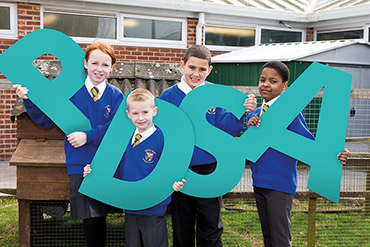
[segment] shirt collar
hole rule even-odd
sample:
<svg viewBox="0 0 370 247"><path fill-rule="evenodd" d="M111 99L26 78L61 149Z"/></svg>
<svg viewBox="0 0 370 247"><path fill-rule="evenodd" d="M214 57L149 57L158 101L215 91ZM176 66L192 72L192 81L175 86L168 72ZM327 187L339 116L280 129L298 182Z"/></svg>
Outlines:
<svg viewBox="0 0 370 247"><path fill-rule="evenodd" d="M178 84L179 89L185 93L186 96L192 89L185 81L184 76L182 76L181 80ZM205 83L204 80L200 85L196 86L198 87L206 84Z"/></svg>
<svg viewBox="0 0 370 247"><path fill-rule="evenodd" d="M277 96L266 103L264 99L263 102L262 106L266 104L267 105L270 107L280 96L280 95Z"/></svg>
<svg viewBox="0 0 370 247"><path fill-rule="evenodd" d="M103 82L96 86L94 87L97 87L99 91L98 94L98 99L100 99L103 94L105 90L107 85L105 80L104 82L103 80ZM94 85L91 81L87 75L85 82L85 84L86 88L91 96L92 96L92 94L91 90L94 86Z"/></svg>
<svg viewBox="0 0 370 247"><path fill-rule="evenodd" d="M139 132L137 128L136 129L133 136L131 144L132 143L133 143L135 139L136 134L139 134L143 137L140 140L140 142L142 142L146 139L148 138L155 132L156 128L154 124L152 124L154 125L142 133Z"/></svg>

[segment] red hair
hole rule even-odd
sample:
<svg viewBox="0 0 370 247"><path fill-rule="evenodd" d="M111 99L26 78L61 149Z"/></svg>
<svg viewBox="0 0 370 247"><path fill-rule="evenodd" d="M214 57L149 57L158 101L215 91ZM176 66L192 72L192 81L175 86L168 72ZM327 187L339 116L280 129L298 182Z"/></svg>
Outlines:
<svg viewBox="0 0 370 247"><path fill-rule="evenodd" d="M116 54L115 56L114 50L111 46L105 43L100 42L96 42L92 44L86 49L85 56L86 63L88 61L90 56L91 52L98 49L100 50L111 57L111 66L113 67L117 61ZM85 70L85 77L87 73L86 67Z"/></svg>

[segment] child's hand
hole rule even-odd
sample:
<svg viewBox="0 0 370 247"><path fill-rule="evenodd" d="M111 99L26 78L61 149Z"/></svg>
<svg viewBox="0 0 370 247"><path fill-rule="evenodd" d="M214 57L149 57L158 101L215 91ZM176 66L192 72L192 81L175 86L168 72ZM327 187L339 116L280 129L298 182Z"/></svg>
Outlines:
<svg viewBox="0 0 370 247"><path fill-rule="evenodd" d="M77 148L83 146L85 143L86 145L87 138L86 133L82 132L75 132L67 136L67 139L70 144L74 147Z"/></svg>
<svg viewBox="0 0 370 247"><path fill-rule="evenodd" d="M349 150L346 148L345 147L344 152L340 153L337 155L338 159L342 165L345 165L348 159Z"/></svg>
<svg viewBox="0 0 370 247"><path fill-rule="evenodd" d="M84 177L91 173L92 169L91 169L89 164L87 164L84 168L83 177Z"/></svg>
<svg viewBox="0 0 370 247"><path fill-rule="evenodd" d="M29 90L25 87L20 86L22 85L17 84L15 85L13 85L13 87L16 91L17 96L22 99L27 99L29 98L25 95L27 94Z"/></svg>
<svg viewBox="0 0 370 247"><path fill-rule="evenodd" d="M173 189L177 192L183 188L184 184L184 183L188 182L184 179L183 178L181 182L179 181L174 182L173 187Z"/></svg>
<svg viewBox="0 0 370 247"><path fill-rule="evenodd" d="M244 104L243 105L247 108L246 111L248 113L249 113L255 110L257 105L257 103L256 98L254 94L249 94L248 96L249 98L245 100Z"/></svg>
<svg viewBox="0 0 370 247"><path fill-rule="evenodd" d="M247 123L247 130L250 126L254 126L259 127L260 123L260 120L258 116L256 115L252 117L252 119L251 117Z"/></svg>

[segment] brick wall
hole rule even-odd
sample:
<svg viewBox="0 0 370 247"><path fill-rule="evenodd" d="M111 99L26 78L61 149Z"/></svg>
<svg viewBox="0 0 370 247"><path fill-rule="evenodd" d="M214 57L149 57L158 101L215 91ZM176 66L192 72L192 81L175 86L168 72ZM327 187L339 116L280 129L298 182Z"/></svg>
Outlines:
<svg viewBox="0 0 370 247"><path fill-rule="evenodd" d="M16 148L17 143L16 132L16 123L12 123L10 117L16 98L15 91L10 87L10 83L6 83L5 86L0 82L1 87L6 87L4 88L0 88L0 160L9 160Z"/></svg>

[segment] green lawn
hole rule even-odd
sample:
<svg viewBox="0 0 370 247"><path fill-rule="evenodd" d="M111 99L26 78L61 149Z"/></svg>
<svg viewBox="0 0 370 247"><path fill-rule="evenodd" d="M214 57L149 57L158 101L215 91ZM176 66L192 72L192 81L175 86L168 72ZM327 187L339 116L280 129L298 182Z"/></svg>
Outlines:
<svg viewBox="0 0 370 247"><path fill-rule="evenodd" d="M316 230L316 246L370 246L370 218L363 213L363 203L360 199L350 200L344 200L338 204L322 199L318 199L317 203ZM263 246L262 234L260 228L258 216L253 199L226 199L222 211L222 215L224 226L223 242L225 247L252 246ZM82 221L70 221L68 211L60 220L47 215L36 217L35 223L38 227L31 228L32 246L85 246ZM12 197L0 197L0 246L18 246L18 207L17 200ZM307 239L308 213L307 215L308 204L308 200L295 200L293 208L292 221L292 234L293 246L307 246ZM124 230L123 228L124 216L120 214L117 214L108 216L107 223L107 246L124 246ZM167 215L168 229L170 246L172 246L172 229L170 215ZM36 207L38 212L40 207Z"/></svg>

